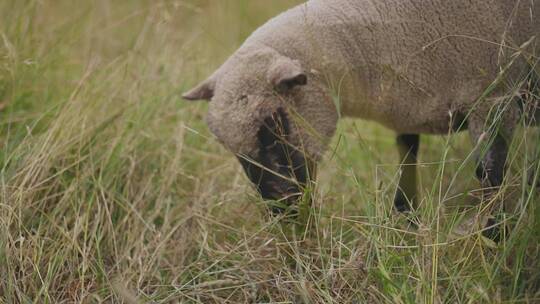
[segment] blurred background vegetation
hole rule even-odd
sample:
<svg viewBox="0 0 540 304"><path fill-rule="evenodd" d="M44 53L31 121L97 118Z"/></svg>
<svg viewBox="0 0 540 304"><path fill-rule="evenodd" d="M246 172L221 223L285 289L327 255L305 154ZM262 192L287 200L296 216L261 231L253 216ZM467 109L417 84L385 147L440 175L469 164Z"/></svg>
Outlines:
<svg viewBox="0 0 540 304"><path fill-rule="evenodd" d="M515 202L515 211L507 216L513 232L505 242L497 245L479 235L476 214L486 207L475 199L478 187L471 162L467 160L471 146L465 133L449 137L422 137L421 157L422 204L419 213L422 223L418 230L406 228L406 220L392 212L392 197L395 190L399 166L392 133L374 124L345 118L320 170L313 208L293 225L268 216L264 203L252 189L235 159L218 144L204 124L206 104L181 101L179 93L205 78L231 54L250 33L269 18L302 1L282 0L55 1L5 0L0 2L0 297L2 303L120 302L247 303L451 303L540 302L540 219L537 193L525 184L526 171L534 162L538 131L520 129L510 161L511 176L504 190Z"/></svg>

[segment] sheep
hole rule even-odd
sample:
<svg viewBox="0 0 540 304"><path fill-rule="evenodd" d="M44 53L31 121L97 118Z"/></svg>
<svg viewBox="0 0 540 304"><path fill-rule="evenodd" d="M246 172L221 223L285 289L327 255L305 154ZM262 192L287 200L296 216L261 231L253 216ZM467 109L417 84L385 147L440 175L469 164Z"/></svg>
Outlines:
<svg viewBox="0 0 540 304"><path fill-rule="evenodd" d="M315 178L316 167L336 129L339 117L346 116L375 121L397 132L398 149L403 166L394 201L395 209L406 213L417 206L416 166L420 134L446 134L467 129L474 144L478 162L477 175L483 187L496 188L503 183L508 146L517 122L523 114L519 93L525 88L524 79L539 72L538 63L540 31L540 1L477 0L427 0L423 1L367 0L310 0L275 17L254 32L232 56L206 80L183 95L186 100L210 100L207 122L210 129L224 146L236 155L247 175L264 199L277 200L293 203L301 197L303 188ZM526 115L538 117L540 111L534 109ZM497 113L497 125L493 128L493 113ZM495 238L493 229L487 229Z"/></svg>

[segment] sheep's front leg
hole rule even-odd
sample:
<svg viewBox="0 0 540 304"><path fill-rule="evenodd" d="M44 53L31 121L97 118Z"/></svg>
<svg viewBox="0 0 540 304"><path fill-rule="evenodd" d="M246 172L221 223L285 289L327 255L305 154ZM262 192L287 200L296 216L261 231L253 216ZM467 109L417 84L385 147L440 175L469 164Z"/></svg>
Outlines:
<svg viewBox="0 0 540 304"><path fill-rule="evenodd" d="M417 195L417 181L416 183L417 176L416 167L420 136L417 134L401 134L397 136L397 144L400 156L401 164L401 174L394 200L394 205L397 211L402 212L406 212L417 207L416 205Z"/></svg>

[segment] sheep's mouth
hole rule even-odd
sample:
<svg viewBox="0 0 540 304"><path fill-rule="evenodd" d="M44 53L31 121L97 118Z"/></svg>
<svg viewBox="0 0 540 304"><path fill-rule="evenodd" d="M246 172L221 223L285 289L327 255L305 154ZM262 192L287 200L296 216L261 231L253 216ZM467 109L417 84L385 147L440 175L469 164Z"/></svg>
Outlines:
<svg viewBox="0 0 540 304"><path fill-rule="evenodd" d="M301 198L304 190L308 183L314 173L314 162L307 159L305 154L295 147L290 142L290 125L285 111L280 108L271 116L266 118L257 134L259 146L259 150L257 155L248 157L240 156L238 157L248 177L255 186L264 199L282 202L288 205L293 204ZM271 209L275 212L282 212L283 208L275 207Z"/></svg>

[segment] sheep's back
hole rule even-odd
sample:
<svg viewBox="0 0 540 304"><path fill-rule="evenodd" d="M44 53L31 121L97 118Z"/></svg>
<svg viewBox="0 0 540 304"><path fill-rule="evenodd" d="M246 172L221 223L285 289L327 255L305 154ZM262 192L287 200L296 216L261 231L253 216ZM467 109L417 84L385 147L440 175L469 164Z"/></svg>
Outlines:
<svg viewBox="0 0 540 304"><path fill-rule="evenodd" d="M467 110L495 79L502 68L509 64L521 45L540 33L540 19L535 16L540 13L540 1L478 0L423 0L311 0L273 19L254 33L246 44L263 44L274 48L281 53L303 61L307 67L327 74L343 87L339 89L342 99L342 114L376 120L399 131L440 133L448 131L448 112ZM509 82L517 81L523 72L524 60L513 61L509 74Z"/></svg>

